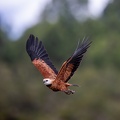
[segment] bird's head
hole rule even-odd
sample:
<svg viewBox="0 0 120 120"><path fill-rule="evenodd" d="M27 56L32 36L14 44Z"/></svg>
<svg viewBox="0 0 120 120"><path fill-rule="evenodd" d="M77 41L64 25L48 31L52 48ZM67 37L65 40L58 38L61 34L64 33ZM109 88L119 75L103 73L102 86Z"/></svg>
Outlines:
<svg viewBox="0 0 120 120"><path fill-rule="evenodd" d="M53 81L54 80L48 79L50 78L45 78L44 80L43 78L43 83L46 85L51 85Z"/></svg>

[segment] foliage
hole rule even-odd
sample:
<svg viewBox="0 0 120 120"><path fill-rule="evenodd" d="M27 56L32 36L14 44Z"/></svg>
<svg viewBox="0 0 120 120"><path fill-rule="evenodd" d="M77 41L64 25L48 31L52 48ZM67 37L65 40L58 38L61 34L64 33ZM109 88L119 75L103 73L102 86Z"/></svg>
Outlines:
<svg viewBox="0 0 120 120"><path fill-rule="evenodd" d="M69 6L66 12L62 11L59 17L59 21L54 24L49 23L47 20L47 9L44 13L43 21L37 25L30 29L17 41L10 41L6 36L6 34L0 31L0 80L0 119L3 120L13 119L18 120L36 120L40 119L45 120L47 119L52 120L93 120L120 120L119 110L120 112L120 76L119 72L120 68L120 36L119 32L120 28L119 24L120 24L118 12L119 12L119 8L116 3L119 1L115 1L107 6L104 12L103 16L97 20L93 20L89 19L84 22L80 22L75 19L74 15L70 13ZM72 78L71 83L76 83L82 86L79 88L72 87L76 92L74 95L68 96L63 93L58 92L56 93L51 91L43 85L41 76L34 66L32 64L25 50L26 41L28 37L31 33L38 37L41 41L42 40L48 52L50 57L57 68L59 68L61 65L74 51L78 41L83 39L84 36L89 36L89 38L92 42L91 46L84 57L81 66ZM67 3L63 5L70 5L66 2Z"/></svg>

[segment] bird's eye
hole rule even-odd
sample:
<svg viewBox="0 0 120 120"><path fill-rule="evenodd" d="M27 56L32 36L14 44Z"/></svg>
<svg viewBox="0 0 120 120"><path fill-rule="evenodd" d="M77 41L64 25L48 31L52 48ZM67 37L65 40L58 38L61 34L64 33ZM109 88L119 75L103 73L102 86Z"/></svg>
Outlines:
<svg viewBox="0 0 120 120"><path fill-rule="evenodd" d="M45 81L48 82L48 80Z"/></svg>

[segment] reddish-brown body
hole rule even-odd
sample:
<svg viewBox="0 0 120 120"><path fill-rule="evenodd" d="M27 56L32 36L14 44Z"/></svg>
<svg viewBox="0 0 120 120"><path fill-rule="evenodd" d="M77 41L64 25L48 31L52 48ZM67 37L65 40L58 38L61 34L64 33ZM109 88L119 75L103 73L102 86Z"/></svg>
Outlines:
<svg viewBox="0 0 120 120"><path fill-rule="evenodd" d="M43 60L37 59L33 60L32 62L35 66L40 72L43 76L44 75L45 78L51 78L49 79L53 80L52 84L47 86L48 87L54 91L67 91L68 90L68 86L72 85L71 84L63 82L63 80L57 80L58 77L57 76L51 68L47 65L46 64ZM61 76L61 71L60 74Z"/></svg>
<svg viewBox="0 0 120 120"><path fill-rule="evenodd" d="M63 91L63 92L68 90L68 86L70 86L70 85L66 83L61 80L57 81L59 80L57 80L53 81L53 82L50 87L49 85L48 87L54 91Z"/></svg>

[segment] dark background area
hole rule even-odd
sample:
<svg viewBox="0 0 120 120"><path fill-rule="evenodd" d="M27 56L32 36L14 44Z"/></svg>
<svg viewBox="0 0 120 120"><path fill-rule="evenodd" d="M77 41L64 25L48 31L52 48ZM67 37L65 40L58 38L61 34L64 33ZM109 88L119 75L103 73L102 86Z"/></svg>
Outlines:
<svg viewBox="0 0 120 120"><path fill-rule="evenodd" d="M15 41L11 41L7 36L5 32L0 29L0 120L66 120L120 120L120 8L119 10L120 0L115 0L107 6L102 15L99 19L93 19L95 20L89 18L81 22L76 20L73 13L71 12L68 0L59 0L57 1L53 0L51 7L47 7L43 13L43 18L42 22L31 28L27 30L24 34L19 40ZM92 42L91 46L87 52L84 57L81 65L75 73L73 77L71 78L70 83L80 84L81 88L70 87L76 91L75 94L69 96L61 92L53 92L43 85L42 77L37 70L32 64L29 57L26 52L25 45L26 45L26 41L31 33L38 37L43 43L51 59L58 70L63 62L72 54L76 47L79 39L82 40L84 36L88 36ZM52 24L47 21L50 16L55 16L54 12L59 13L59 19L56 23ZM79 0L78 4L81 6L87 6L87 0Z"/></svg>

